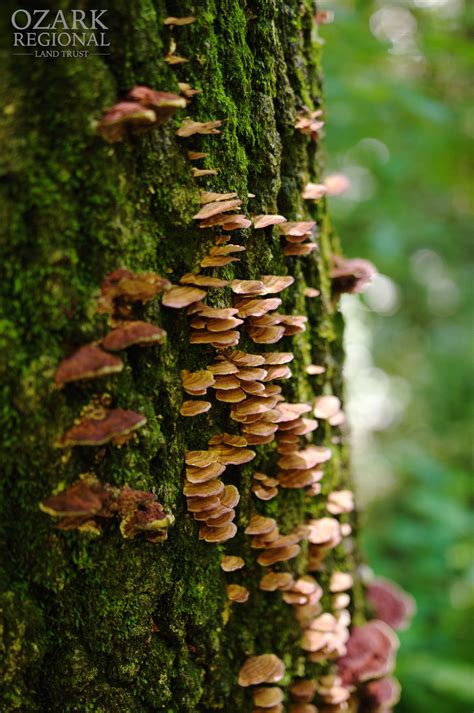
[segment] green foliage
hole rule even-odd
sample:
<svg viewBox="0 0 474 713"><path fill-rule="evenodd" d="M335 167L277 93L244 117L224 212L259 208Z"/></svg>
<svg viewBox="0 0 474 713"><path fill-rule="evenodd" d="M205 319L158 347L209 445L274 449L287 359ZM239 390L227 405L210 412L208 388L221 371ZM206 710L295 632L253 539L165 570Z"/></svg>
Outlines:
<svg viewBox="0 0 474 713"><path fill-rule="evenodd" d="M469 709L473 701L470 628L473 599L468 580L472 557L468 539L473 524L467 508L471 494L469 454L473 420L469 410L472 348L469 316L472 312L472 277L469 264L469 244L473 188L469 172L469 153L472 148L472 95L469 88L474 56L468 33L473 8L454 3L338 1L335 23L319 30L327 44L324 55L328 110L327 143L329 170L353 171L358 198L334 198L331 209L348 255L367 257L398 286L398 303L387 315L365 312L372 334L375 366L408 385L410 397L402 418L377 434L374 451L396 478L388 494L369 505L364 521L364 543L370 565L380 574L392 577L417 597L418 613L410 630L402 633L398 667L404 695L397 711L447 713ZM403 31L397 41L393 21L380 24L386 10L396 10ZM363 472L358 473L361 489L368 487Z"/></svg>

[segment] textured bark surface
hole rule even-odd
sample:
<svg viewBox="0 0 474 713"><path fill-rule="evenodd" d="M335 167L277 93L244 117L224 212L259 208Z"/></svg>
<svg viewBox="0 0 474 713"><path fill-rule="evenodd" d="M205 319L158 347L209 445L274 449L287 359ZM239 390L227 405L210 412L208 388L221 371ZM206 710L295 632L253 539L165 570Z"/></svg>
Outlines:
<svg viewBox="0 0 474 713"><path fill-rule="evenodd" d="M345 448L330 441L337 431L321 423L312 441L332 445L333 457L325 469L322 495L309 499L303 491L282 490L269 504L258 501L250 491L252 471L275 472L276 446L256 447L257 458L245 467L228 467L223 481L237 484L242 496L237 515L238 535L223 547L198 542L198 527L187 512L182 490L184 450L205 448L209 437L222 431L237 432L227 405L214 401L210 413L186 420L178 414L183 395L179 370L200 368L213 362L214 349L189 345L189 326L185 311L166 309L158 299L143 307L142 316L167 330L167 343L148 349L134 348L122 354L127 366L119 375L54 390L52 377L58 362L77 347L105 335L106 319L95 311L98 288L105 274L123 265L135 271L153 270L177 283L182 273L195 271L213 243L215 230L198 230L192 218L199 208L199 190L238 191L246 214L283 213L289 220L315 218L320 226L319 253L304 258L284 258L277 230L240 231L232 240L247 245L240 264L205 272L229 278L256 278L261 274L292 274L296 283L283 293L282 312L309 315L307 331L268 349L295 352L292 380L281 382L288 402L309 401L322 392L341 393L341 323L330 301L329 258L334 247L323 200L310 216L300 194L305 182L318 179L322 168L317 145L294 130L296 110L321 106L320 44L312 42L314 8L309 0L203 0L197 3L156 0L116 0L108 13L111 56L82 59L40 59L12 56L9 3L2 5L3 87L0 137L3 149L1 225L10 227L1 244L1 278L2 461L4 493L0 523L3 533L4 711L169 711L251 711L251 694L237 686L237 672L248 655L273 652L285 660L287 685L295 675L313 675L322 668L305 663L293 611L278 594L259 591L258 582L263 572L243 530L253 512L275 516L283 534L310 516L325 514L325 493L347 483ZM164 544L122 539L116 523L106 524L101 535L55 531L53 519L39 510L39 501L91 470L104 482L154 491L177 520ZM177 92L177 81L187 81L204 91L164 126L126 142L109 145L96 135L93 121L136 83ZM127 446L60 450L53 444L87 404L106 395L113 406L144 412L149 422ZM174 133L186 114L197 120L224 119L221 136L179 138ZM217 177L192 179L187 149L210 152L203 165L220 170ZM246 585L252 594L246 605L226 604L225 584L232 581ZM248 563L244 569L226 576L218 566L222 553L243 555ZM351 570L350 556L341 546L329 558L319 581L326 582L335 563ZM163 61L172 36L189 63L171 67ZM162 24L165 16L196 14L196 23L171 30ZM209 304L231 306L230 289L210 292ZM308 363L325 364L326 374L308 377L304 368ZM239 348L254 352L265 351L248 340L243 329ZM321 289L321 298L307 300L302 292L307 285ZM305 549L289 568L304 573ZM78 6L67 0L54 4L64 9ZM248 190L257 196L247 202Z"/></svg>

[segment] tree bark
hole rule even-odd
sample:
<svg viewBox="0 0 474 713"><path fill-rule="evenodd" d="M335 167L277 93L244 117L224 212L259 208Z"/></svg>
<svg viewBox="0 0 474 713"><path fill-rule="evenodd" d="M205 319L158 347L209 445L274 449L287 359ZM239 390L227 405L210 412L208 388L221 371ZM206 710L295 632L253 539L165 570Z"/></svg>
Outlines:
<svg viewBox="0 0 474 713"><path fill-rule="evenodd" d="M229 466L221 479L239 486L238 536L221 546L198 541L198 525L187 512L183 489L185 450L206 449L209 438L224 431L238 433L228 405L214 401L209 413L186 419L178 413L183 399L180 371L202 369L214 361L216 349L191 344L187 311L165 308L158 299L144 305L137 315L166 329L168 339L160 346L122 351L125 369L119 374L54 389L53 375L58 363L75 349L107 333L107 317L96 312L98 289L106 274L122 266L138 272L154 271L177 284L184 273L200 271L199 263L212 246L216 230L199 230L192 217L199 209L199 190L237 191L245 214L280 213L290 220L317 220L319 251L307 257L285 257L277 228L232 232L232 241L246 245L241 262L206 272L227 279L257 279L261 275L293 275L296 282L282 294L281 312L308 316L307 331L261 349L241 330L239 349L251 352L293 351L292 378L281 383L287 401L311 403L317 393L341 394L341 319L331 302L330 257L335 248L324 200L311 207L300 196L306 182L319 180L322 166L319 145L294 129L297 110L322 106L320 44L312 42L314 6L310 0L203 0L199 3L152 0L117 0L108 11L110 55L52 59L13 55L10 11L17 8L4 3L2 35L6 68L2 81L2 223L10 229L2 244L2 280L1 363L3 387L2 433L4 561L2 607L4 619L3 711L169 711L251 711L251 693L237 684L238 671L249 655L273 652L286 662L285 687L297 676L314 676L324 668L306 662L292 608L279 595L258 589L263 570L243 530L254 512L275 517L283 534L309 518L326 515L326 493L348 484L346 449L338 431L322 421L310 441L331 446L333 457L325 466L322 495L310 498L301 490L280 490L275 500L260 502L250 490L254 471L276 474L276 445L256 446L257 458L244 466ZM101 482L154 492L176 522L163 543L123 538L115 520L106 521L100 534L57 531L54 520L39 509L39 503L87 472L94 472ZM155 130L109 145L94 130L103 112L138 84L178 93L178 81L203 89L185 109ZM148 421L131 442L119 447L57 449L57 440L92 401L144 413ZM197 121L223 119L221 135L178 138L175 131L187 114ZM352 555L341 545L329 556L318 578L325 588L333 568L353 569ZM225 586L234 581L251 590L247 604L228 603ZM219 566L222 553L244 556L246 568L226 575ZM162 23L167 16L197 15L193 25L170 28ZM207 302L221 307L233 304L229 288L213 292ZM186 64L170 65L164 61L172 37ZM285 568L300 575L305 571L306 546ZM192 178L191 165L218 169L217 176ZM308 376L304 368L312 362L326 367L324 375ZM189 150L208 152L205 162L189 163ZM320 298L307 299L303 291L309 286L321 290ZM68 11L78 4L67 0L54 5Z"/></svg>

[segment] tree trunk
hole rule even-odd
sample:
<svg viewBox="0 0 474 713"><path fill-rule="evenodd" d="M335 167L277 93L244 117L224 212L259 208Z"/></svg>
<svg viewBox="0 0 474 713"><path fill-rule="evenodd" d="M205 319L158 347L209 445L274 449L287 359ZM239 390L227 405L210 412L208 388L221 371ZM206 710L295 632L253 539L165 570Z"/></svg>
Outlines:
<svg viewBox="0 0 474 713"><path fill-rule="evenodd" d="M213 363L218 352L213 346L190 345L190 319L185 310L164 307L159 298L135 307L134 316L165 328L168 339L155 347L135 347L119 353L126 365L121 373L54 388L54 373L59 362L83 345L101 339L109 329L106 315L97 312L98 289L107 274L124 266L137 273L153 271L177 284L184 273L210 274L227 279L258 279L260 275L292 275L296 282L282 293L281 313L308 316L306 331L263 348L249 339L243 324L238 349L254 353L294 351L291 379L280 382L288 403L312 402L318 393L341 394L341 321L331 302L330 257L334 247L323 200L314 207L300 197L305 183L318 180L322 168L317 143L294 129L297 111L321 106L320 44L312 42L314 6L310 0L204 0L198 3L157 0L117 0L107 12L109 54L77 58L14 56L9 4L4 2L2 35L7 67L2 80L2 144L4 148L2 223L10 227L2 246L1 362L3 387L2 435L5 494L1 519L4 538L4 711L169 711L251 711L250 690L237 685L238 671L248 656L273 652L286 662L285 689L295 677L314 676L325 668L306 661L293 608L276 592L261 591L257 585L265 572L244 530L255 512L274 517L285 535L306 520L326 515L326 494L336 487L347 487L346 451L339 431L322 422L308 441L332 448L332 459L325 465L321 496L308 497L304 489L283 489L267 503L251 493L253 472L278 473L276 443L255 446L256 459L242 466L229 465L221 480L238 486L237 537L219 545L198 540L199 525L187 511L183 490L185 451L206 449L210 437L223 432L238 434L240 424L230 418L231 406L210 396L212 410L189 419L179 415L182 401L181 370L200 370ZM57 520L39 509L39 503L92 471L102 483L153 492L175 520L165 541L153 543L141 535L123 538L116 518L103 519L100 533L57 530ZM239 193L245 215L278 213L290 220L317 220L319 251L304 257L285 257L278 228L232 231L231 242L246 245L240 261L212 271L198 267L220 230L197 228L200 190ZM123 99L135 84L178 93L178 80L203 90L184 109L157 128L109 145L95 129L104 109ZM91 403L141 412L148 420L129 442L119 446L57 448L60 437ZM222 120L221 135L180 138L175 133L187 114L197 121ZM317 578L325 590L333 567L352 571L352 555L341 545L330 554ZM247 604L229 603L225 595L228 583L242 584L251 592ZM300 555L279 568L301 576L306 570L307 544L302 542ZM243 556L246 567L225 574L219 566L223 553ZM208 304L230 307L233 297L229 288L209 291ZM162 24L167 16L196 14L195 23L177 28ZM172 65L164 61L172 39L187 63ZM191 167L217 168L217 176L192 178ZM189 162L188 150L208 152L205 160ZM324 365L324 374L308 376L306 365ZM316 299L304 296L307 286L322 291ZM66 10L78 5L67 0L55 4ZM22 3L31 13L37 3Z"/></svg>

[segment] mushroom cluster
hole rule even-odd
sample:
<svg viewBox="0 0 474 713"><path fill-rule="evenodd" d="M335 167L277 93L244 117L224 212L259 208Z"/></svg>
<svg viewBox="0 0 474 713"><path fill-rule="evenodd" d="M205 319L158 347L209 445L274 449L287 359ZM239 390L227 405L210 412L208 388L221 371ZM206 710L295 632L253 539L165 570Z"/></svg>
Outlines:
<svg viewBox="0 0 474 713"><path fill-rule="evenodd" d="M283 677L285 673L285 666L282 660L274 654L262 654L264 655L252 656L247 659L239 671L238 680L239 685L243 687L253 687L252 691L254 707L252 713L283 713L283 693L282 689L276 686L269 686L261 684L271 684L279 682Z"/></svg>
<svg viewBox="0 0 474 713"><path fill-rule="evenodd" d="M40 510L58 519L57 530L76 530L100 534L101 524L107 519L118 517L120 521L120 530L123 537L131 539L141 534L150 542L157 542L166 539L168 527L174 522L172 514L166 512L153 493L134 489L126 485L120 488L101 483L93 473L82 474L79 480L40 503Z"/></svg>

